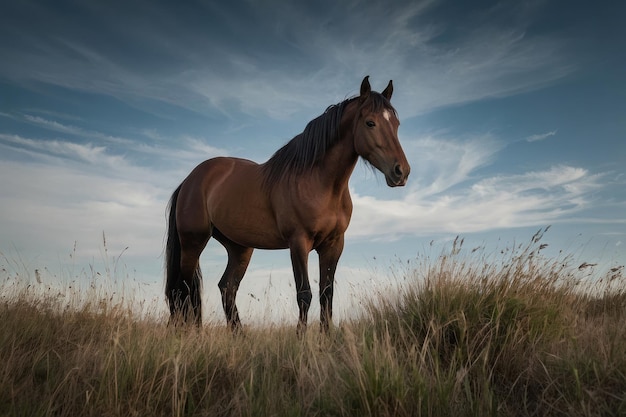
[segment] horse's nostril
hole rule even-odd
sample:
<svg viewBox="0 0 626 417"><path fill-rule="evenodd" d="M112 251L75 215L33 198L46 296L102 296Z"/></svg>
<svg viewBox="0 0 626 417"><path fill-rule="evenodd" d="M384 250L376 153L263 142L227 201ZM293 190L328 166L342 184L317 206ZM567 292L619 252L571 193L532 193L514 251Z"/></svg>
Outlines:
<svg viewBox="0 0 626 417"><path fill-rule="evenodd" d="M403 173L403 172L402 168L400 164L396 164L394 168L394 172L397 177L402 177Z"/></svg>

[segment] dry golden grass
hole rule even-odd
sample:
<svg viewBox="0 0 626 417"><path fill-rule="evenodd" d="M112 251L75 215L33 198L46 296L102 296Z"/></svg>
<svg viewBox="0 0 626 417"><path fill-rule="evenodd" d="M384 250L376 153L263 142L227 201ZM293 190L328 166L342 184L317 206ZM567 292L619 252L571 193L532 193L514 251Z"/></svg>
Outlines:
<svg viewBox="0 0 626 417"><path fill-rule="evenodd" d="M436 259L423 259L406 275L412 282L404 292L372 301L359 318L341 323L326 336L310 330L302 341L297 338L293 325L246 328L242 335L232 335L224 325L205 325L201 330L166 328L165 319L148 314L138 317L132 304L104 297L96 291L90 300L80 302L14 285L10 278L0 289L0 416L283 416L288 415L351 416L466 416L489 415L516 416L589 416L626 415L626 296L619 266L592 286L581 288L579 267L541 257L540 233L529 244L498 255L486 255L478 251L465 251L460 240Z"/></svg>

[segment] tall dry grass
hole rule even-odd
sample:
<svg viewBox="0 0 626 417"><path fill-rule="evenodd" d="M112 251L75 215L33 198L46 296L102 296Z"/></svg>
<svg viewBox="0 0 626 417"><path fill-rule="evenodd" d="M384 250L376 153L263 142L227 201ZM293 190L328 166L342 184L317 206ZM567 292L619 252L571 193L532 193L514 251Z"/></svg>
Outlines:
<svg viewBox="0 0 626 417"><path fill-rule="evenodd" d="M312 330L300 341L291 325L246 328L243 334L233 336L223 324L211 324L199 329L174 329L166 327L164 318L137 314L134 304L96 294L89 301L77 303L6 282L0 290L0 415L13 416L260 416L309 415L332 416L464 416L491 415L514 416L587 416L626 415L626 298L621 267L616 267L586 287L580 278L592 279L568 259L544 259L540 232L528 244L495 254L466 250L459 239L436 259L424 259L405 274L411 283L400 293L371 301L360 317L341 323L326 336Z"/></svg>

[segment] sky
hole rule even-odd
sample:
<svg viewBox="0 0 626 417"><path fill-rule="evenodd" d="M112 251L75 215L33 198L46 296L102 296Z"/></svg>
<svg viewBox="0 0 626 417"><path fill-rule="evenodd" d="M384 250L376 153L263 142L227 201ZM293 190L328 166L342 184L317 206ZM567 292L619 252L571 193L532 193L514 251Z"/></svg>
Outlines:
<svg viewBox="0 0 626 417"><path fill-rule="evenodd" d="M626 3L567 1L332 1L310 2L266 1L21 1L0 5L0 262L3 274L34 282L72 282L77 279L106 280L133 290L134 298L152 301L165 311L163 292L163 257L166 206L171 193L197 164L214 156L235 156L263 162L329 106L357 94L363 77L369 75L373 90L382 91L391 78L395 85L392 101L401 122L399 138L412 168L407 187L387 188L382 174L359 162L350 182L354 211L336 281L335 309L340 319L371 294L383 293L411 274L405 265L422 256L436 255L457 236L489 253L530 240L536 231L551 225L543 240L548 255L572 254L573 262L597 264L596 271L626 264L626 25ZM296 320L297 312L288 251L256 251L237 298L244 321ZM226 264L226 253L213 241L202 255L205 313L222 320L217 283ZM316 254L309 261L315 301L317 297ZM319 313L314 301L309 318Z"/></svg>

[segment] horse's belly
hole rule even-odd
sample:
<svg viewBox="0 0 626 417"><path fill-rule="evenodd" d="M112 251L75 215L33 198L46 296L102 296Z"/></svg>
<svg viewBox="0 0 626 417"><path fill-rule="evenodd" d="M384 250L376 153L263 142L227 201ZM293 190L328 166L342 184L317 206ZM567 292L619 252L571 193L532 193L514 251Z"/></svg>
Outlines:
<svg viewBox="0 0 626 417"><path fill-rule="evenodd" d="M289 247L278 229L274 214L269 205L259 193L252 189L236 193L224 193L222 199L214 202L211 216L211 223L228 239L242 246L263 249L281 249Z"/></svg>
<svg viewBox="0 0 626 417"><path fill-rule="evenodd" d="M263 221L257 218L258 222L251 222L255 216L250 212L245 220L242 216L237 216L233 214L229 219L220 219L215 221L214 226L226 237L230 240L244 247L251 247L261 249L284 249L288 247L287 243L278 232L275 223L271 222Z"/></svg>

